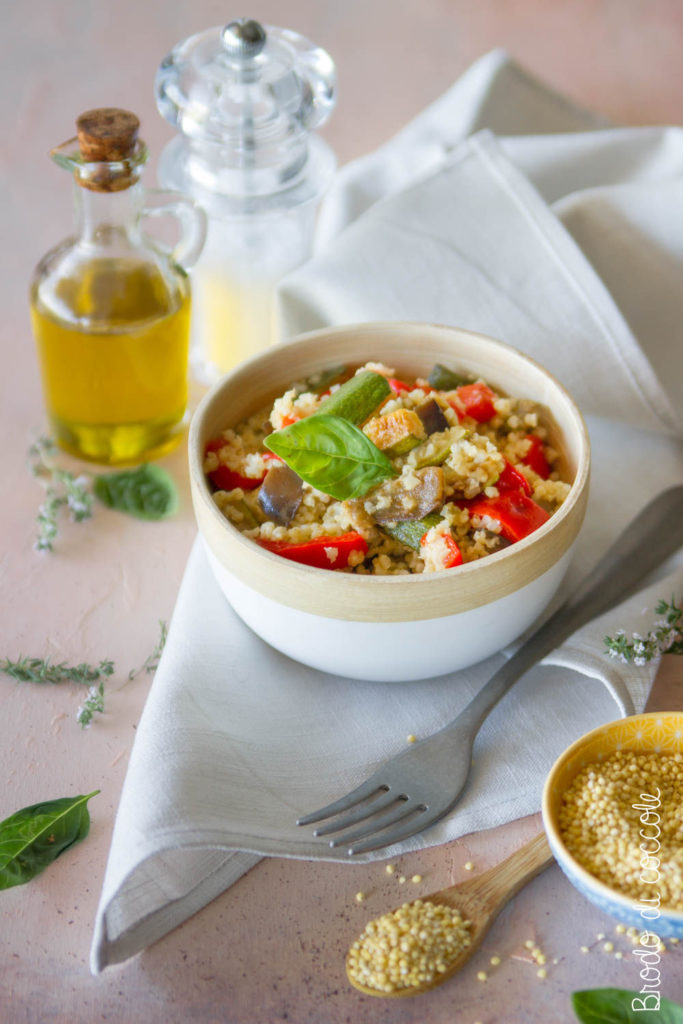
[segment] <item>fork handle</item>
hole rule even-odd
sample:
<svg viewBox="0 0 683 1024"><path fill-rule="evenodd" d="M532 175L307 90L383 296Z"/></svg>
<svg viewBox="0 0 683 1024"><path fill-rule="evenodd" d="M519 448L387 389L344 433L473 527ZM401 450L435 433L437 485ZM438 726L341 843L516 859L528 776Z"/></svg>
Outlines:
<svg viewBox="0 0 683 1024"><path fill-rule="evenodd" d="M521 676L581 627L624 600L634 592L646 574L657 567L683 545L683 484L659 494L634 518L565 604L560 607L533 636L516 651L494 674L458 717L442 729L442 733L468 726L473 739L490 711Z"/></svg>

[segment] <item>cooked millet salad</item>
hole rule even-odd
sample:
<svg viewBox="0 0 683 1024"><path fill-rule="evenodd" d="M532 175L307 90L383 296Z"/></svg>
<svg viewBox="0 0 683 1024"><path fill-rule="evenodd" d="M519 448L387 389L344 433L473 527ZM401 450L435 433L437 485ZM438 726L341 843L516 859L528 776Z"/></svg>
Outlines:
<svg viewBox="0 0 683 1024"><path fill-rule="evenodd" d="M437 364L428 378L399 379L394 368L370 361L357 369L337 367L293 386L266 408L207 442L203 464L218 508L244 535L277 554L316 567L360 574L386 575L443 571L486 556L525 537L543 524L565 500L571 484L562 479L560 453L549 443L550 412L530 399L508 397L481 379L470 379Z"/></svg>

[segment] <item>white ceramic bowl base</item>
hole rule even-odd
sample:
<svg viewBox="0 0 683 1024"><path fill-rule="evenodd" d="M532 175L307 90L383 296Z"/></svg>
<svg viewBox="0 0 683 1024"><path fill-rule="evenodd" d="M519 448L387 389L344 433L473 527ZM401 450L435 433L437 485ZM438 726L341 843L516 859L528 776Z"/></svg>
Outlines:
<svg viewBox="0 0 683 1024"><path fill-rule="evenodd" d="M205 542L204 547L219 586L237 614L264 641L293 659L317 669L340 676L371 681L404 682L421 680L456 671L482 660L498 652L524 632L542 613L554 595L569 565L573 546L547 571L514 593L467 611L434 619L392 622L364 622L335 619L288 607L252 589L227 570L214 556Z"/></svg>

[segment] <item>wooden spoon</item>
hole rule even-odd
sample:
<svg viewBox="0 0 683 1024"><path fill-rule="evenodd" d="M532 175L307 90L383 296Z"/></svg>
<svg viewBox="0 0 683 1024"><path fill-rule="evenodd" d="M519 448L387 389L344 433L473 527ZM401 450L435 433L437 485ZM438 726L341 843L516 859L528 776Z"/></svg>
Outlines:
<svg viewBox="0 0 683 1024"><path fill-rule="evenodd" d="M482 874L424 897L423 902L442 904L459 911L464 919L470 922L470 945L448 965L446 971L437 975L434 979L419 986L413 986L388 992L368 987L353 979L349 973L349 958L346 962L347 975L352 985L364 994L390 998L416 995L440 985L460 970L476 951L500 911L523 886L548 866L553 858L545 833L541 833L531 840L505 860Z"/></svg>

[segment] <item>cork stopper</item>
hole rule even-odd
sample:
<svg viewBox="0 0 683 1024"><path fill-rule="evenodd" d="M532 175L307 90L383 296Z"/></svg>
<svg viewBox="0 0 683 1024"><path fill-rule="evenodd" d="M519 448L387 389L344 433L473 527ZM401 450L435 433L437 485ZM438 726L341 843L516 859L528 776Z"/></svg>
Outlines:
<svg viewBox="0 0 683 1024"><path fill-rule="evenodd" d="M78 139L73 139L52 151L51 155L60 163L73 168L76 182L82 187L93 191L110 192L120 191L128 188L138 180L141 166L146 161L147 152L143 142L138 139L139 120L135 114L118 108L99 108L82 113L76 122ZM79 159L73 164L73 151L61 156L70 147L77 142Z"/></svg>
<svg viewBox="0 0 683 1024"><path fill-rule="evenodd" d="M135 148L140 123L138 118L131 112L117 108L98 108L83 113L77 120L77 132L81 156L87 162L106 162L121 161L131 156Z"/></svg>

